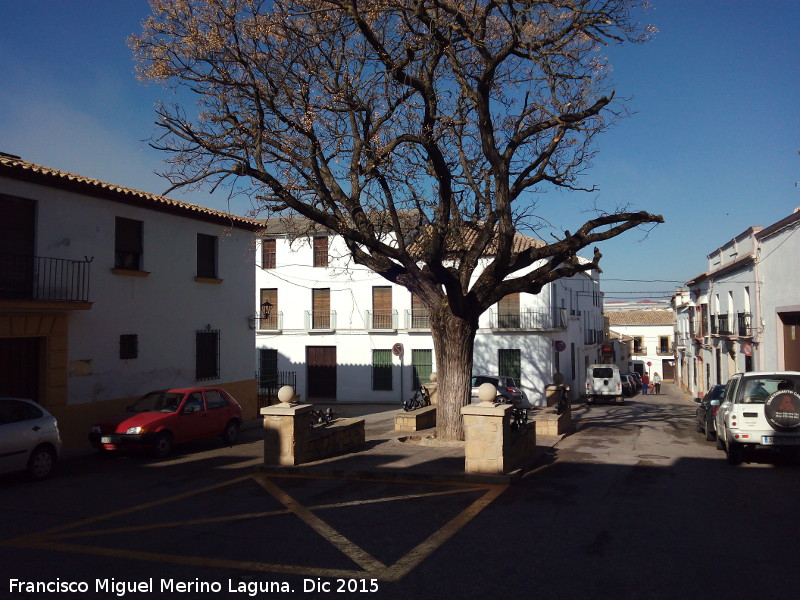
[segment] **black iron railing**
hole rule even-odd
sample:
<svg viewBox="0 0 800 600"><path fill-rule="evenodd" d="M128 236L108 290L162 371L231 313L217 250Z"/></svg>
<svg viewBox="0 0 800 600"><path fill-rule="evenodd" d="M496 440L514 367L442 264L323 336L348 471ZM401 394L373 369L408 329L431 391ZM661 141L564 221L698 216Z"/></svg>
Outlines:
<svg viewBox="0 0 800 600"><path fill-rule="evenodd" d="M559 310L554 312L546 310L539 311L524 311L517 313L506 314L492 312L491 317L491 329L536 330L559 329L565 327L563 311Z"/></svg>
<svg viewBox="0 0 800 600"><path fill-rule="evenodd" d="M91 259L78 260L6 254L0 254L0 298L5 299L30 300L58 302L89 302L90 267Z"/></svg>

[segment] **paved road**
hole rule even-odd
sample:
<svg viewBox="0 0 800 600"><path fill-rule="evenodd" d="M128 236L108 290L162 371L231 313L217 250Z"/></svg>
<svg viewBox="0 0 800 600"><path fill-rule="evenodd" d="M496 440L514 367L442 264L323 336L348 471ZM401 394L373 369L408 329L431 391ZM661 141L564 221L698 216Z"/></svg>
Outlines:
<svg viewBox="0 0 800 600"><path fill-rule="evenodd" d="M638 396L623 405L576 406L579 431L558 443L546 464L512 487L438 482L365 481L264 475L254 470L260 459L259 430L248 431L241 445L225 449L214 439L184 449L168 460L87 457L67 462L55 478L34 485L14 476L0 481L0 598L217 598L280 597L471 598L482 596L537 599L796 598L794 580L800 552L792 540L800 523L795 506L800 488L800 466L775 466L767 460L731 468L722 453L693 429L694 405L668 385L663 396ZM34 591L43 585L85 587L77 593Z"/></svg>

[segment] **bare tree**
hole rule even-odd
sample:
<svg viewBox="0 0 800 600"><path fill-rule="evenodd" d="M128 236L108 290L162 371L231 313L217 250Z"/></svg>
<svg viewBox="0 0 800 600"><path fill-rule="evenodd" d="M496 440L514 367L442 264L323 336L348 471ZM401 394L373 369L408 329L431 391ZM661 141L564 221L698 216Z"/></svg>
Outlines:
<svg viewBox="0 0 800 600"><path fill-rule="evenodd" d="M599 251L588 261L577 260L580 250L643 224L664 222L660 216L641 211L601 214L551 243L519 244L518 229L534 227L532 193L551 187L583 189L578 180L596 152L595 137L625 113L606 82L607 65L601 51L605 44L644 41L648 31L635 20L636 0L151 0L153 13L130 43L139 62L139 76L191 92L196 108L163 104L156 109L161 134L152 145L169 153L165 175L173 186L231 183L273 213L302 215L342 236L355 261L416 294L429 310L440 385L439 435L447 440L463 438L460 408L468 403L474 342L479 316L509 293L537 293L550 281L598 268Z"/></svg>

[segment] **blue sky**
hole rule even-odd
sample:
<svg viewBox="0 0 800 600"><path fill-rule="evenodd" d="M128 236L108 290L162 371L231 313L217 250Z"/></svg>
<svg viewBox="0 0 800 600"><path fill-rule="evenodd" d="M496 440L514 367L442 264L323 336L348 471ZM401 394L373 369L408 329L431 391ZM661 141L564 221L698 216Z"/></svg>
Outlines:
<svg viewBox="0 0 800 600"><path fill-rule="evenodd" d="M752 225L768 225L788 215L800 202L800 120L800 0L653 0L654 9L643 18L660 30L650 43L609 48L617 96L627 97L634 114L600 138L600 153L583 181L600 189L595 194L552 192L539 197L540 211L556 227L573 230L589 217L593 205L610 211L619 206L663 214L667 222L650 232L635 230L602 245L606 299L667 298L677 285L706 270L706 255ZM163 157L144 142L153 132L153 102L166 94L159 86L145 86L136 80L126 36L138 31L149 10L146 0L0 0L0 59L4 65L0 90L0 151L20 155L26 160L154 193L163 193L168 185L155 174ZM244 215L251 207L239 201L230 202L225 194L171 192L173 197Z"/></svg>

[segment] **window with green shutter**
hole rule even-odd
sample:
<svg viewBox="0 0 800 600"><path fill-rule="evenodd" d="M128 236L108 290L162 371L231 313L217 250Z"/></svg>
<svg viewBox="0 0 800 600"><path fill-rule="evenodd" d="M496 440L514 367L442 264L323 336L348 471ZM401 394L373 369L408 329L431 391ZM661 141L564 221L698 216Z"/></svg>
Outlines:
<svg viewBox="0 0 800 600"><path fill-rule="evenodd" d="M372 390L392 390L392 354L391 350L372 350Z"/></svg>
<svg viewBox="0 0 800 600"><path fill-rule="evenodd" d="M518 349L499 349L498 354L499 376L513 377L517 385L522 385L521 380L521 351Z"/></svg>
<svg viewBox="0 0 800 600"><path fill-rule="evenodd" d="M413 379L412 386L415 391L423 384L430 382L430 376L433 370L432 357L432 350L426 349L412 350L412 359Z"/></svg>

